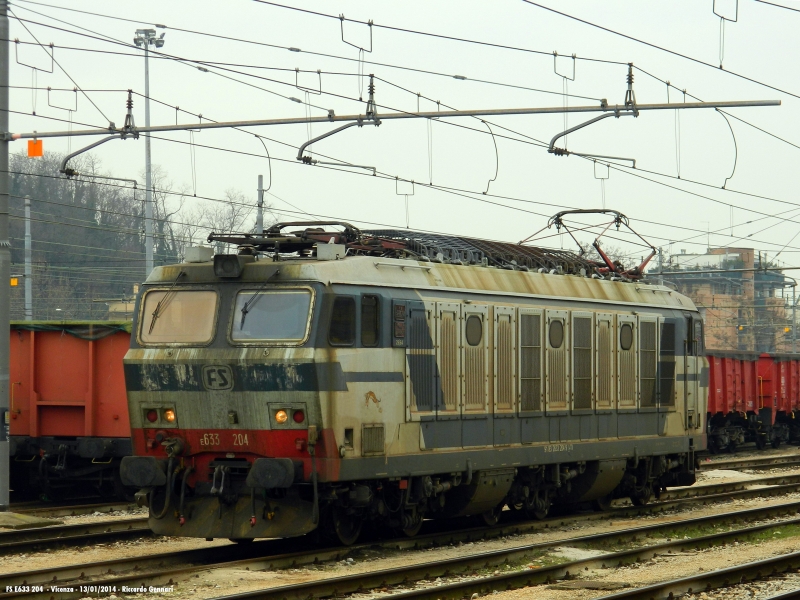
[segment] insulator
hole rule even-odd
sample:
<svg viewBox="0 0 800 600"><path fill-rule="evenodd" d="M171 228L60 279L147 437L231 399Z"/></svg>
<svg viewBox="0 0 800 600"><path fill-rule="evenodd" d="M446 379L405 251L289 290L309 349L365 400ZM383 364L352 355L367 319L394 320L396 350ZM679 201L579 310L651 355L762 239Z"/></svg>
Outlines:
<svg viewBox="0 0 800 600"><path fill-rule="evenodd" d="M128 90L128 97L126 103L126 107L130 110L131 110L133 106L132 91L133 90Z"/></svg>

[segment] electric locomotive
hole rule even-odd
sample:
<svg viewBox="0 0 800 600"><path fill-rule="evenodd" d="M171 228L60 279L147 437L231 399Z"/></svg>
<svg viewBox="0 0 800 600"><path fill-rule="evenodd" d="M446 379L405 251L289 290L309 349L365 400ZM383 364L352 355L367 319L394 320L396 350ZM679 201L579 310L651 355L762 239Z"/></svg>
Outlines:
<svg viewBox="0 0 800 600"><path fill-rule="evenodd" d="M702 319L690 299L670 289L637 281L642 269L626 270L606 257L596 262L572 253L469 238L390 230L362 231L344 222L279 223L262 234L213 235L208 239L239 245L238 254L212 254L211 248L191 248L184 263L156 268L142 287L137 301L131 346L124 361L134 453L121 462L122 482L138 488L138 502L149 507L149 526L160 535L239 539L298 536L317 529L348 545L356 541L366 521L414 535L425 519L475 515L492 525L506 506L541 519L552 506L592 502L602 507L618 496L643 504L667 486L691 485L695 480L695 452L704 448L708 366L703 354Z"/></svg>

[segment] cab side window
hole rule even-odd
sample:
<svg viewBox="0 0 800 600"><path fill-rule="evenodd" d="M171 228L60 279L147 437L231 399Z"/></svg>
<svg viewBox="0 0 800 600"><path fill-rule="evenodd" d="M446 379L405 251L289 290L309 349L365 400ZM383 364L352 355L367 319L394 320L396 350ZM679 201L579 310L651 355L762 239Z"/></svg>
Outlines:
<svg viewBox="0 0 800 600"><path fill-rule="evenodd" d="M702 319L697 318L693 319L694 331L693 339L694 343L695 355L700 356L704 355L703 325Z"/></svg>
<svg viewBox="0 0 800 600"><path fill-rule="evenodd" d="M687 317L686 323L688 331L687 332L687 354L690 356L700 356L704 355L703 333L703 323L701 318L693 318Z"/></svg>
<svg viewBox="0 0 800 600"><path fill-rule="evenodd" d="M336 346L349 346L353 345L355 341L356 319L355 301L353 297L347 296L339 296L334 299L331 315L329 333L329 344Z"/></svg>
<svg viewBox="0 0 800 600"><path fill-rule="evenodd" d="M361 297L361 345L364 347L375 347L379 345L380 304L378 296L374 295L365 295Z"/></svg>

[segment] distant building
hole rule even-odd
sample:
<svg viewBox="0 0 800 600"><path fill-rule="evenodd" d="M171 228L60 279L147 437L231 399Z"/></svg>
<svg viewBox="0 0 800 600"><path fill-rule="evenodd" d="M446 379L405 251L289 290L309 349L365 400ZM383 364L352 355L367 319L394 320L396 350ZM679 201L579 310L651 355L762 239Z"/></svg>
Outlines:
<svg viewBox="0 0 800 600"><path fill-rule="evenodd" d="M664 265L664 276L654 276L691 298L704 316L706 345L709 349L766 352L792 352L792 294L790 288L794 282L778 270L766 271L774 266L750 248L711 248L704 254L690 254L683 252L671 256L669 265Z"/></svg>
<svg viewBox="0 0 800 600"><path fill-rule="evenodd" d="M135 298L138 292L139 284L133 284L133 295L130 297L123 297L119 299L114 299L96 300L96 302L104 302L108 307L107 320L131 320L133 316L135 304Z"/></svg>

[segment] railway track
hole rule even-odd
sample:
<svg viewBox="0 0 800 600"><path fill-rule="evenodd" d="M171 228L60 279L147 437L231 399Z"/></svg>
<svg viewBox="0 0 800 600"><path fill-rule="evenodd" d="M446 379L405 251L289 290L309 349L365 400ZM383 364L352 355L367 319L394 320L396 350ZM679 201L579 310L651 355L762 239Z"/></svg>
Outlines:
<svg viewBox="0 0 800 600"><path fill-rule="evenodd" d="M634 515L658 512L685 506L687 502L700 502L706 504L715 502L780 495L800 491L800 474L778 475L720 484L713 484L683 488L675 488L662 493L658 501L642 507L620 507L609 513L604 512L586 513L556 519L557 523L572 519L583 521L607 518L609 514L618 515ZM61 525L9 531L0 531L0 555L30 551L46 546L51 549L54 544L65 546L74 546L147 537L152 535L145 518L106 520L96 523ZM88 514L115 507L130 505L103 504L56 508L62 511L76 511L61 514ZM535 521L525 527L550 527L551 519Z"/></svg>
<svg viewBox="0 0 800 600"><path fill-rule="evenodd" d="M13 530L0 530L0 555L32 550L45 545L50 549L56 544L68 545L72 546L118 540L146 537L153 535L148 526L146 518L103 521L102 522L70 525L60 525L44 527Z"/></svg>
<svg viewBox="0 0 800 600"><path fill-rule="evenodd" d="M700 467L700 471L716 470L762 469L769 468L787 468L800 466L800 454L793 454L791 455L769 456L750 458L745 458L725 460L712 460L701 462Z"/></svg>
<svg viewBox="0 0 800 600"><path fill-rule="evenodd" d="M654 598L673 598L688 593L724 588L734 585L763 579L790 571L800 569L800 552L795 552L696 575L667 581L652 585L603 596L594 600L650 600ZM772 597L768 600L795 598L800 594L800 590L793 590Z"/></svg>
<svg viewBox="0 0 800 600"><path fill-rule="evenodd" d="M711 547L744 540L789 525L800 526L800 519L749 527L687 539L674 540L535 569L524 569L483 577L473 575L476 570L526 560L533 552L557 545L598 542L604 534L544 544L538 544L477 554L429 564L389 569L356 575L340 577L222 596L217 600L303 600L310 597L323 598L396 586L406 587L420 581L428 581L437 577L466 577L459 581L389 594L388 598L438 600L463 598L472 594L486 595L494 592L552 583L557 580L570 579L585 570L604 569L646 561L663 554ZM672 598L687 591L723 587L747 578L754 579L800 567L800 551L781 556L676 580L605 596L602 600L650 600L654 598ZM636 528L623 533L636 533Z"/></svg>
<svg viewBox="0 0 800 600"><path fill-rule="evenodd" d="M616 519L664 510L666 506L677 501L667 501L643 507L620 507L604 513L578 514L569 517L519 523L511 523L492 528L478 528L430 534L411 539L403 538L345 548L318 549L313 547L289 554L275 553L285 546L285 541L265 541L246 546L225 546L225 561L219 562L220 551L218 547L106 561L94 564L52 568L0 576L0 591L8 586L57 584L66 586L75 582L88 585L96 584L111 588L167 585L189 578L199 572L218 567L255 570L278 569L339 560L351 554L378 547L388 550L419 549L463 542L471 542L601 519ZM567 543L611 543L646 535L665 535L674 531L684 531L694 523L744 522L790 514L800 514L800 501L767 507L726 513L693 519L676 521L597 535L566 539L526 547L529 552ZM74 596L59 592L59 599L83 597L77 590ZM498 555L507 563L512 555ZM13 594L0 594L0 598L13 597ZM314 596L318 594L313 590L305 590ZM49 597L45 591L41 598Z"/></svg>
<svg viewBox="0 0 800 600"><path fill-rule="evenodd" d="M431 588L402 591L395 597L447 598L549 582L567 577L583 569L637 562L665 552L714 546L790 525L800 526L800 501L780 505L673 521L597 534L572 537L468 555L434 563L425 563L265 589L225 597L232 599L266 598L283 600L326 597L393 586L408 585L433 578L465 575L469 579ZM0 576L0 589L17 586L43 586L41 594L26 594L26 598L49 598L51 585L59 586L59 599L80 598L86 594L76 586L103 586L109 594L123 586L164 586L191 578L193 574L213 568L261 570L287 568L341 559L352 553L375 548L375 544L365 544L357 547L307 551L266 557L240 559L226 552L226 561L207 564L212 552L219 557L219 548L103 562L95 565L48 569ZM780 521L691 538L651 544L587 559L558 564L536 570L517 571L483 578L471 575L477 570L527 561L557 546L626 544L649 538L659 539L695 528L709 528L783 517ZM383 549L392 550L441 545L474 538L477 531L434 534L414 540L394 540L380 544ZM178 564L200 559L205 564L163 568L169 564ZM125 569L130 570L153 569L150 573L116 574ZM236 555L248 551L239 546L231 548ZM12 593L4 593L0 598L14 597ZM73 593L62 590L76 585Z"/></svg>
<svg viewBox="0 0 800 600"><path fill-rule="evenodd" d="M88 515L96 513L111 513L136 509L136 504L127 502L108 502L88 504L70 504L51 506L43 505L40 503L35 502L20 506L11 504L11 512L24 514L47 518L55 518L67 516L75 516Z"/></svg>

